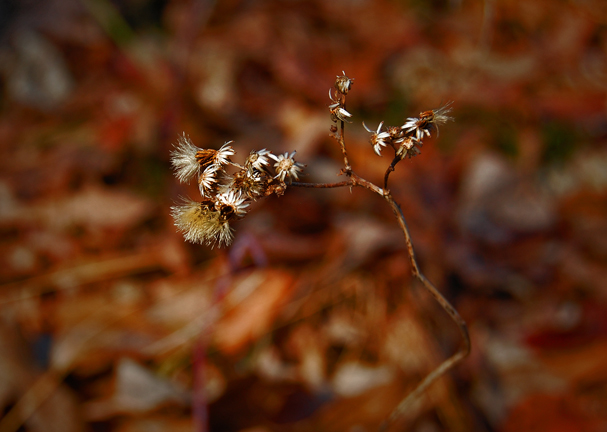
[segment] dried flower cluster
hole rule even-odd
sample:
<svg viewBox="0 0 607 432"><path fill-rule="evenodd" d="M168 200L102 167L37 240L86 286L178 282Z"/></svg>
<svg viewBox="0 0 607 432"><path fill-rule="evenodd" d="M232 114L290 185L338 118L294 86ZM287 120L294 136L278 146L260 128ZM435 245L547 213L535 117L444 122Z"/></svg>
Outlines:
<svg viewBox="0 0 607 432"><path fill-rule="evenodd" d="M197 148L184 134L171 154L171 160L177 178L184 183L196 177L202 201L185 200L182 204L171 208L175 224L187 241L215 246L229 245L233 238L232 222L244 216L251 201L273 194L282 195L293 180L297 181L305 165L294 161L295 152L275 155L266 149L251 152L242 166L230 159L236 154L229 141L217 150ZM452 119L447 115L452 108L449 103L439 109L422 112L418 118L407 118L403 125L385 127L382 121L375 131L362 124L371 135L370 142L376 154L380 155L383 148L390 146L395 150L395 158L389 172L399 160L419 154L424 139L434 131L438 131L438 126ZM329 90L331 120L335 123L330 129L342 147L346 169L342 171L352 178L353 174L349 165L343 137L344 123L348 122L353 115L346 110L346 97L352 86L353 80L344 74L337 77L333 88ZM341 133L337 133L337 122L341 124ZM388 172L384 182L387 189Z"/></svg>
<svg viewBox="0 0 607 432"><path fill-rule="evenodd" d="M171 155L171 160L176 176L180 182L188 182L196 177L202 198L200 202L185 199L183 204L170 208L177 228L184 236L187 241L210 245L229 245L233 238L233 229L230 223L244 216L251 201L274 194L282 195L292 180L297 180L305 165L294 161L295 152L276 155L265 149L251 152L242 166L230 159L236 154L228 141L219 150L197 148L185 134L180 139Z"/></svg>
<svg viewBox="0 0 607 432"><path fill-rule="evenodd" d="M371 133L370 143L373 147L376 154L381 156L381 151L383 147L391 146L395 151L395 157L402 161L406 156L410 158L419 154L425 137L430 137L433 131L438 132L438 126L453 119L447 115L451 110L451 102L438 109L422 112L418 118L408 118L403 126L389 126L384 128L383 122L380 123L377 130L373 131L363 124L366 130Z"/></svg>
<svg viewBox="0 0 607 432"><path fill-rule="evenodd" d="M329 97L332 103L329 107L331 118L334 123L338 121L349 122L349 118L353 116L345 108L345 97L350 89L352 84L353 80L345 75L344 71L342 76L337 76L334 88L329 90Z"/></svg>

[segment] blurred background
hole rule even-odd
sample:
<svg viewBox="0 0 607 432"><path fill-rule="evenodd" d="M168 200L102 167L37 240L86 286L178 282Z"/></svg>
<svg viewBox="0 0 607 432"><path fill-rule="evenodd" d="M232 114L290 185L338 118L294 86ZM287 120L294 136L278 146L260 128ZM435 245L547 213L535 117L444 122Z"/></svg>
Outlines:
<svg viewBox="0 0 607 432"><path fill-rule="evenodd" d="M168 210L181 196L198 197L196 185L180 185L173 176L168 153L183 132L199 147L215 148L232 139L240 163L252 149L297 152L297 161L307 164L305 182L342 181L339 148L329 136L328 90L342 71L355 80L346 107L354 115L345 137L355 172L380 185L391 156L375 157L362 125L402 125L405 119L453 100L453 121L423 147L422 155L399 164L389 186L408 220L421 269L469 322L473 353L425 394L390 430L433 431L606 431L607 423L607 4L601 0L302 1L186 0L3 0L0 4L0 431L247 431L374 431L423 376L456 350L460 342L456 326L412 278L406 248L391 211L380 198L362 189L315 190L290 188L284 196L258 201L240 223L231 249L214 249L186 243L174 228Z"/></svg>

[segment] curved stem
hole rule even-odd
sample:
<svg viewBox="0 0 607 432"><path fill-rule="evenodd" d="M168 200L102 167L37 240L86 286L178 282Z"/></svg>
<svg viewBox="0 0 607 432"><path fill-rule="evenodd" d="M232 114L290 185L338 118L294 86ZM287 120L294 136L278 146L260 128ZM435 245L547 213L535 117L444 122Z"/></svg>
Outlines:
<svg viewBox="0 0 607 432"><path fill-rule="evenodd" d="M469 355L471 348L471 344L468 329L466 324L457 311L449 302L425 276L420 270L416 260L410 234L404 216L400 207L394 200L390 194L385 194L384 197L391 207L398 220L400 227L404 234L412 267L413 274L422 284L425 288L448 314L458 327L463 343L460 349L453 355L444 361L424 378L398 405L392 412L390 416L379 429L383 431L401 415L406 412L412 403L433 383L440 377L462 360Z"/></svg>
<svg viewBox="0 0 607 432"><path fill-rule="evenodd" d="M471 344L467 325L456 310L449 302L425 276L420 270L416 259L411 237L405 218L399 205L393 198L387 188L383 189L349 171L350 180L337 183L292 183L292 186L315 188L330 188L348 186L361 186L383 197L391 207L398 221L400 227L404 235L411 264L413 276L421 282L424 287L448 314L458 327L463 343L460 349L453 355L444 361L424 378L397 406L386 421L380 426L380 431L384 431L400 416L407 411L410 406L431 384L462 360L470 354ZM390 172L390 168L386 173L384 184L387 185L388 176Z"/></svg>

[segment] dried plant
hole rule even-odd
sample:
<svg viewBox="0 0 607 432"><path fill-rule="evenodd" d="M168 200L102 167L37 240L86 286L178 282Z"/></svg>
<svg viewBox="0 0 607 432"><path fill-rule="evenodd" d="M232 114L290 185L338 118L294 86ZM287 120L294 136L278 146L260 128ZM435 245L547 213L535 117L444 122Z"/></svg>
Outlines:
<svg viewBox="0 0 607 432"><path fill-rule="evenodd" d="M250 152L243 166L230 160L235 152L228 141L218 150L197 148L184 134L170 156L177 177L182 183L197 178L202 200L198 202L186 200L180 205L170 208L177 228L187 241L215 246L229 245L233 239L233 229L231 223L245 216L250 202L274 194L282 196L288 187L323 188L352 187L356 186L365 188L384 198L392 210L404 235L414 276L435 299L458 326L463 342L459 350L429 373L396 407L379 429L384 430L408 409L434 381L470 354L470 340L466 324L455 309L422 273L417 262L408 227L400 206L393 198L388 187L389 175L400 161L420 154L424 139L439 131L439 126L450 120L451 102L438 109L421 112L419 117L407 118L402 126L385 126L382 121L375 131L362 124L371 135L369 142L377 155L389 147L393 148L394 156L385 173L382 187L364 179L354 172L349 162L344 135L345 123L349 123L353 115L346 110L346 97L354 81L343 73L329 91L332 136L340 146L344 164L340 174L345 175L347 180L335 183L303 183L297 181L305 165L295 161L295 152L276 155L266 149Z"/></svg>

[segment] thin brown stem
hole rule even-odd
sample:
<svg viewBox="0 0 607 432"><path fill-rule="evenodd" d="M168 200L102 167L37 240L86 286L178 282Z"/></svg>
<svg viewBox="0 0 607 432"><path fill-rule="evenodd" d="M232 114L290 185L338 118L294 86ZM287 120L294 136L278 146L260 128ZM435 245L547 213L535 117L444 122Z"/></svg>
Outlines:
<svg viewBox="0 0 607 432"><path fill-rule="evenodd" d="M395 169L396 164L401 160L399 157L395 156L395 157L386 171L385 175L384 176L384 189L388 190L388 181L390 173L394 171Z"/></svg>
<svg viewBox="0 0 607 432"><path fill-rule="evenodd" d="M417 263L410 234L403 214L401 208L394 200L390 194L385 194L384 197L391 207L397 218L400 226L404 234L411 262L413 275L420 281L425 288L448 314L458 327L461 336L463 340L463 344L457 352L443 362L423 379L398 405L380 428L380 431L384 431L400 416L404 414L413 402L417 400L426 389L440 377L470 354L471 344L467 325L453 306L448 301L421 272Z"/></svg>
<svg viewBox="0 0 607 432"><path fill-rule="evenodd" d="M424 287L448 314L458 327L463 343L459 350L453 355L444 361L424 378L397 406L386 421L380 426L380 431L385 431L399 417L407 411L413 402L417 400L430 385L470 354L471 344L467 325L456 310L449 302L425 276L421 271L417 262L410 233L404 216L400 207L390 194L387 188L383 189L360 177L355 172L350 172L350 180L337 183L292 183L292 187L331 188L347 186L359 186L368 189L384 198L392 209L398 221L400 227L404 235L411 264L413 276L421 282ZM387 186L387 179L390 171L386 172L385 183Z"/></svg>
<svg viewBox="0 0 607 432"><path fill-rule="evenodd" d="M296 182L292 182L289 186L308 188L335 188L349 186L354 186L352 180L345 181L334 183L312 183Z"/></svg>
<svg viewBox="0 0 607 432"><path fill-rule="evenodd" d="M384 190L372 183L359 176L355 172L350 172L350 180L334 183L314 183L292 182L290 186L298 187L311 188L333 188L349 186L358 186L363 187L370 190L375 193L384 196L385 192Z"/></svg>
<svg viewBox="0 0 607 432"><path fill-rule="evenodd" d="M345 123L344 121L340 121L340 135L339 140L341 149L344 159L344 164L345 168L344 168L346 175L351 175L349 174L353 171L349 163L348 157L345 145ZM345 110L345 101L344 99L343 106Z"/></svg>

